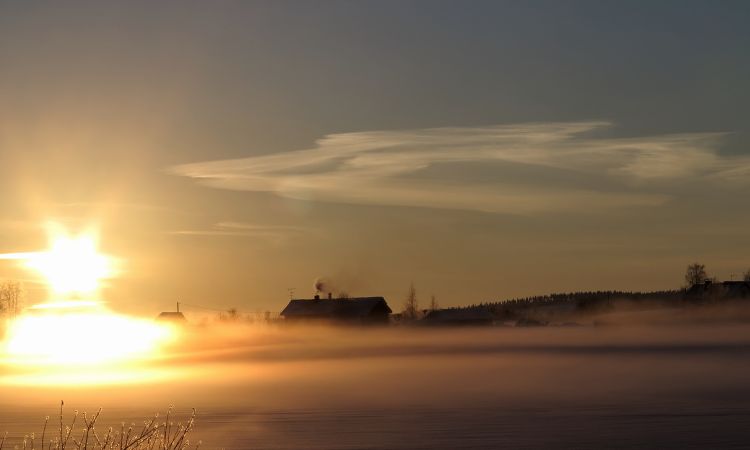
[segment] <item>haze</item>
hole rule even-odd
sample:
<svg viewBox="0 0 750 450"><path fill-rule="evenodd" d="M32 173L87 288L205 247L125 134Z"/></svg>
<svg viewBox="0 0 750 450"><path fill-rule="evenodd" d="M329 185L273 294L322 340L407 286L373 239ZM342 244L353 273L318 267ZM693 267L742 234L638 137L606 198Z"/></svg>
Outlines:
<svg viewBox="0 0 750 450"><path fill-rule="evenodd" d="M139 420L174 403L181 418L193 407L198 409L197 425L190 441L203 440L205 448L297 449L434 448L488 449L493 448L722 448L743 445L746 439L747 357L750 352L747 324L720 326L683 326L610 328L478 329L382 329L358 330L317 327L277 328L225 326L201 330L178 345L179 355L160 364L172 377L117 386L75 385L6 386L10 374L25 368L4 369L0 382L0 424L18 443L25 432L40 431L41 418L54 412L57 397L64 397L69 409L91 412L104 407L101 429Z"/></svg>

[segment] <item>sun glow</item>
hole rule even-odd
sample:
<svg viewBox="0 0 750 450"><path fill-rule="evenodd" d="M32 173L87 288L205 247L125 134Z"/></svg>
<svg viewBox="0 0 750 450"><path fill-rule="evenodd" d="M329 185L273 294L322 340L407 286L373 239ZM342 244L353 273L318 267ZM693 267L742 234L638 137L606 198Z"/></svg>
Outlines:
<svg viewBox="0 0 750 450"><path fill-rule="evenodd" d="M0 365L7 369L0 382L7 382L9 378L17 380L43 379L50 383L75 384L98 382L118 382L141 380L140 374L155 370L147 365L160 358L165 347L177 337L177 330L170 325L115 313L98 300L102 281L116 276L115 258L98 252L95 232L71 236L59 227L51 226L50 247L47 251L18 253L1 255L3 259L17 259L22 261L22 265L41 274L50 290L50 300L27 308L21 315L8 322L4 340L0 344ZM14 379L11 372L17 373Z"/></svg>
<svg viewBox="0 0 750 450"><path fill-rule="evenodd" d="M94 236L86 234L72 237L59 232L53 235L50 249L44 252L38 252L29 255L26 261L26 265L42 274L53 291L58 294L91 294L99 288L101 280L112 277L115 271L113 258L98 252Z"/></svg>
<svg viewBox="0 0 750 450"><path fill-rule="evenodd" d="M6 355L14 362L49 365L68 364L85 364L90 365L113 362L145 360L153 357L155 349L170 339L172 334L170 328L150 321L132 318L104 311L99 312L78 312L48 313L38 316L29 315L20 317L11 324L9 331L9 338L6 344Z"/></svg>

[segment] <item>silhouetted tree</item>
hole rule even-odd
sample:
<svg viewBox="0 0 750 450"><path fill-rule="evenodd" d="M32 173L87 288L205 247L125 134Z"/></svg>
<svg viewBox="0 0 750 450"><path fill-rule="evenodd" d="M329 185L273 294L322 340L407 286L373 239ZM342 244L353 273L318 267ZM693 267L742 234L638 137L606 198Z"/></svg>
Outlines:
<svg viewBox="0 0 750 450"><path fill-rule="evenodd" d="M705 265L697 263L692 264L688 265L685 275L685 281L688 288L694 285L702 283L708 278L707 273L705 269Z"/></svg>
<svg viewBox="0 0 750 450"><path fill-rule="evenodd" d="M18 313L22 301L23 293L23 288L20 282L7 280L0 283L0 312L6 313L11 317L15 317Z"/></svg>
<svg viewBox="0 0 750 450"><path fill-rule="evenodd" d="M404 303L404 308L402 313L402 317L407 320L416 320L419 314L418 303L416 292L415 288L413 283L411 283L407 297Z"/></svg>
<svg viewBox="0 0 750 450"><path fill-rule="evenodd" d="M219 319L220 321L229 322L234 322L239 320L240 316L238 310L235 308L231 308L226 311L226 313L219 313Z"/></svg>
<svg viewBox="0 0 750 450"><path fill-rule="evenodd" d="M430 311L435 311L439 309L439 306L435 296L433 294L431 297L430 307Z"/></svg>

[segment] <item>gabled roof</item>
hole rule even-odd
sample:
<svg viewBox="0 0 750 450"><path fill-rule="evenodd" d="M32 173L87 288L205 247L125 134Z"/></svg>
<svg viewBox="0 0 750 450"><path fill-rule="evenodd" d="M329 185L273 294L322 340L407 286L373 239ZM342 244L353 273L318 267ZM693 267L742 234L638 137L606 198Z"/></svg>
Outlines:
<svg viewBox="0 0 750 450"><path fill-rule="evenodd" d="M388 314L392 311L383 297L362 297L358 298L338 299L292 299L280 314L285 317L306 318L363 318L375 313Z"/></svg>

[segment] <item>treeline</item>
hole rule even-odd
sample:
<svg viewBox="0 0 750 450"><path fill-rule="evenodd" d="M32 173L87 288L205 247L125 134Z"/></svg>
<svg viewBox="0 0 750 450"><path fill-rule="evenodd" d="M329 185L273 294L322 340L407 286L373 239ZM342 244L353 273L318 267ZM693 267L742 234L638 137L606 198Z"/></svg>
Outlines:
<svg viewBox="0 0 750 450"><path fill-rule="evenodd" d="M643 292L621 291L613 290L615 291L587 291L568 293L556 293L545 295L527 297L488 302L479 304L488 307L514 307L518 308L542 306L549 305L568 304L572 303L583 306L594 303L619 299L636 301L649 300L676 300L682 298L683 290L668 290Z"/></svg>
<svg viewBox="0 0 750 450"><path fill-rule="evenodd" d="M515 319L532 315L558 315L568 313L602 312L613 308L616 302L630 302L636 304L676 304L684 301L684 290L672 290L641 292L621 291L612 291L587 291L567 293L558 293L484 302L467 306L450 308L454 310L466 310L481 309L489 311L498 319Z"/></svg>
<svg viewBox="0 0 750 450"><path fill-rule="evenodd" d="M719 289L687 295L697 285L702 285L708 281L717 282L716 278L708 275L705 264L695 262L686 267L684 278L685 282L684 287L680 289L655 291L583 291L568 293L559 293L490 301L459 307L445 308L454 311L489 311L497 319L533 319L552 320L590 313L606 312L617 308L639 308L679 306L688 303L699 303L709 301L715 298L728 298L735 296L747 297L747 292L724 292ZM741 276L746 283L750 283L750 269Z"/></svg>

